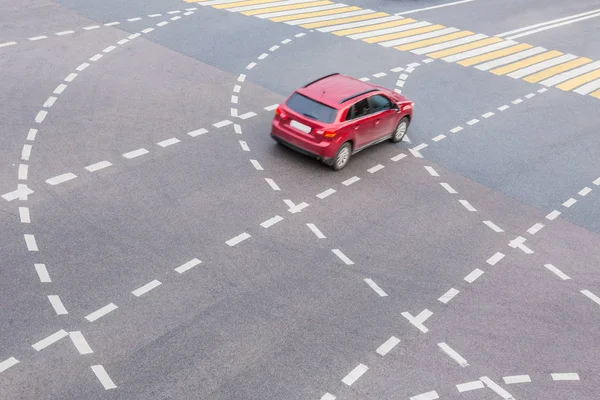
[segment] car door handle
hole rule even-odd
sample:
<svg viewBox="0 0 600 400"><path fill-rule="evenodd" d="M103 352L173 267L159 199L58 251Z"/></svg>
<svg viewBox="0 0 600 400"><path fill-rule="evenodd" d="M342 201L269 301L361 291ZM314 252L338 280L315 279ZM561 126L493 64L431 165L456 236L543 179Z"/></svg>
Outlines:
<svg viewBox="0 0 600 400"><path fill-rule="evenodd" d="M354 128L354 130L358 130L359 129L359 125L355 125Z"/></svg>
<svg viewBox="0 0 600 400"><path fill-rule="evenodd" d="M380 122L380 121L378 118L375 122L375 124L379 124Z"/></svg>

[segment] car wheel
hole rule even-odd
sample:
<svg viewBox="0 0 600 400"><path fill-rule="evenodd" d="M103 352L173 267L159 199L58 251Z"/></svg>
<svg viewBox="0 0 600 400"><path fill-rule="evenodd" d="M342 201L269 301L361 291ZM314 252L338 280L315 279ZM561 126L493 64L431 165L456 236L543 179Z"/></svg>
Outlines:
<svg viewBox="0 0 600 400"><path fill-rule="evenodd" d="M347 164L351 156L352 152L352 147L349 142L345 142L345 143L341 145L336 154L333 161L332 166L334 170L338 171L344 168Z"/></svg>
<svg viewBox="0 0 600 400"><path fill-rule="evenodd" d="M391 141L395 143L402 141L402 140L406 134L408 129L408 119L407 117L403 117L399 122L397 126L392 135Z"/></svg>

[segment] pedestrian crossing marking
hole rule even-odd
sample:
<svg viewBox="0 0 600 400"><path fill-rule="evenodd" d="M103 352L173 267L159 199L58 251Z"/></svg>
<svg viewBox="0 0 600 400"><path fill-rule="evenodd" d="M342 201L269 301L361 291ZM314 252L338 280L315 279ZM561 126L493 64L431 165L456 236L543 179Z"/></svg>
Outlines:
<svg viewBox="0 0 600 400"><path fill-rule="evenodd" d="M492 73L499 75L504 75L521 69L538 63L547 60L563 55L563 53L556 51L548 51L550 52L540 54L530 58L501 67L490 71Z"/></svg>
<svg viewBox="0 0 600 400"><path fill-rule="evenodd" d="M269 20L276 22L282 22L294 20L304 18L316 17L334 14L338 14L345 13L351 11L356 11L361 10L360 7L353 6L351 7L347 7L330 10L321 11L315 12L311 12L300 14L284 16L272 18Z"/></svg>
<svg viewBox="0 0 600 400"><path fill-rule="evenodd" d="M519 44L514 46L503 49L497 50L495 51L459 61L458 64L465 66L470 66L478 64L501 57L519 52L533 47L532 45L526 44Z"/></svg>
<svg viewBox="0 0 600 400"><path fill-rule="evenodd" d="M344 36L377 30L392 27L403 25L411 23L418 22L416 20L409 18L400 19L395 21L391 21L386 23L382 23L374 26L364 26L356 28L350 29L345 29L337 31L332 31L333 34L340 36Z"/></svg>
<svg viewBox="0 0 600 400"><path fill-rule="evenodd" d="M526 81L530 83L536 83L542 80L562 72L593 61L585 57L581 57L555 66L544 70L529 76L522 78Z"/></svg>
<svg viewBox="0 0 600 400"><path fill-rule="evenodd" d="M315 29L333 25L331 24L335 25L363 21L381 17L389 16L389 14L381 12L376 13L342 18L326 21L317 22L300 25L304 28L309 29Z"/></svg>
<svg viewBox="0 0 600 400"><path fill-rule="evenodd" d="M587 83L600 78L600 69L593 71L572 79L566 81L556 86L558 88L565 91L569 91L574 89Z"/></svg>
<svg viewBox="0 0 600 400"><path fill-rule="evenodd" d="M418 34L424 33L441 29L446 28L441 25L430 25L432 26L427 26L402 32L373 37L364 39L365 42L370 43L376 43L396 39L402 38Z"/></svg>
<svg viewBox="0 0 600 400"><path fill-rule="evenodd" d="M485 45L496 43L503 41L503 39L495 37L490 37L471 43L469 43L448 49L428 54L427 56L431 58L440 58L460 53L469 50L481 47Z"/></svg>
<svg viewBox="0 0 600 400"><path fill-rule="evenodd" d="M463 37L472 35L475 33L468 31L462 31L435 38L429 39L416 42L396 47L395 48L402 51L408 51L428 46L445 42L455 39L463 38Z"/></svg>
<svg viewBox="0 0 600 400"><path fill-rule="evenodd" d="M324 1L314 1L309 3L305 3L286 5L279 6L262 9L251 10L242 12L243 15L251 16L254 15L275 12L293 10L304 9L308 6L311 7L330 4L334 4L330 1L326 0Z"/></svg>

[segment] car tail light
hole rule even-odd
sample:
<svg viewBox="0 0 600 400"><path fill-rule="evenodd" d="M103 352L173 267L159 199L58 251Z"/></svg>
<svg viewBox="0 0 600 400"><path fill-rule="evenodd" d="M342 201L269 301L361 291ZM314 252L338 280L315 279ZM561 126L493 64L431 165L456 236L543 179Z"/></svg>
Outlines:
<svg viewBox="0 0 600 400"><path fill-rule="evenodd" d="M287 114L282 110L281 106L278 106L275 112L276 117L279 117L281 119L287 119Z"/></svg>
<svg viewBox="0 0 600 400"><path fill-rule="evenodd" d="M336 136L337 132L338 131L332 130L316 130L316 133L327 138L332 138Z"/></svg>

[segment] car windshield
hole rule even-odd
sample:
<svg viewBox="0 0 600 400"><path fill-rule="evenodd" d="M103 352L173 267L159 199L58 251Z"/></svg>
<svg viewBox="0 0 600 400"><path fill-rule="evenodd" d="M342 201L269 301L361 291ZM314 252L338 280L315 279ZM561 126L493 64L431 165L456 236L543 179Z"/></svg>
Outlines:
<svg viewBox="0 0 600 400"><path fill-rule="evenodd" d="M294 111L311 119L326 123L331 123L335 120L336 114L336 109L327 106L311 99L296 92L295 92L286 103L287 106Z"/></svg>

